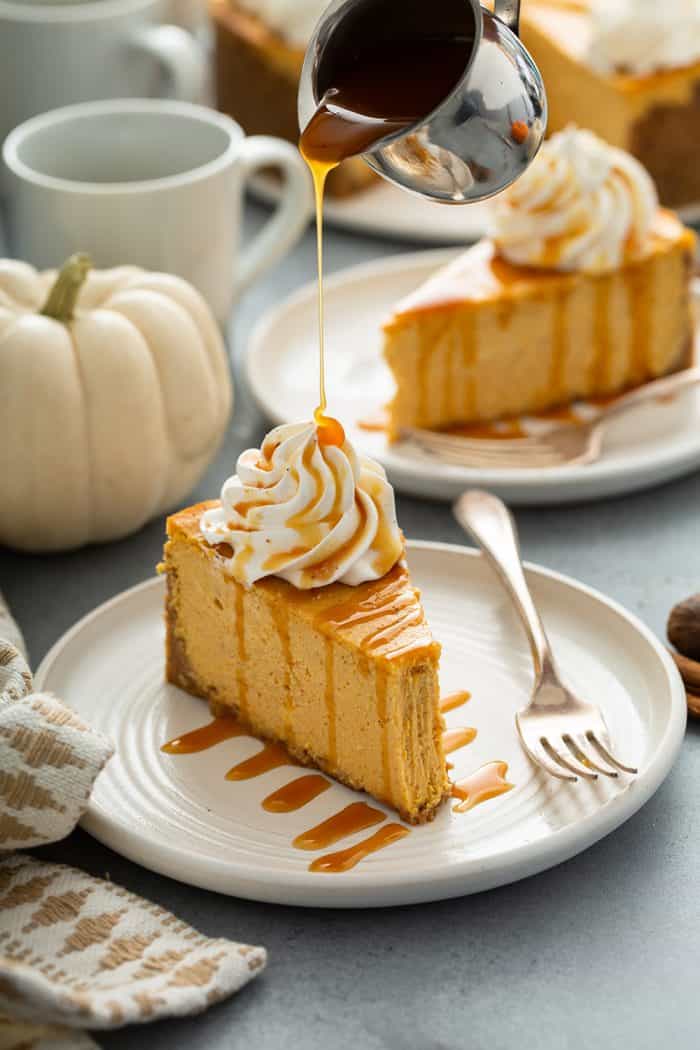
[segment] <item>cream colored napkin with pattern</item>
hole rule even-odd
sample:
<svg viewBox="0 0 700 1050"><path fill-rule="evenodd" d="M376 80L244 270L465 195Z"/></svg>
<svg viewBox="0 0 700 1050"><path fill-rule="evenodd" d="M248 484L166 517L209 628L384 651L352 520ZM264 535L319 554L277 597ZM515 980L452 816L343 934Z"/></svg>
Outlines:
<svg viewBox="0 0 700 1050"><path fill-rule="evenodd" d="M23 640L0 595L0 1050L85 1050L96 1045L80 1029L114 1028L124 1024L195 1013L235 992L264 967L267 958L263 948L205 937L166 911L110 883L62 865L45 863L11 850L57 841L69 834L85 811L93 783L112 753L112 745L49 693L32 693L32 677L22 652Z"/></svg>

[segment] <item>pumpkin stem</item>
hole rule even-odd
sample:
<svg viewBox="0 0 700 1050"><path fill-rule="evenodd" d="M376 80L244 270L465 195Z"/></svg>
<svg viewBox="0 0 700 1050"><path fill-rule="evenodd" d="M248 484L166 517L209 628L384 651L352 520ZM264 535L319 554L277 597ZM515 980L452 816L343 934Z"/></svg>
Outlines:
<svg viewBox="0 0 700 1050"><path fill-rule="evenodd" d="M60 322L67 323L72 320L78 296L92 266L92 259L86 253L76 253L68 258L61 268L51 289L40 314L52 318Z"/></svg>

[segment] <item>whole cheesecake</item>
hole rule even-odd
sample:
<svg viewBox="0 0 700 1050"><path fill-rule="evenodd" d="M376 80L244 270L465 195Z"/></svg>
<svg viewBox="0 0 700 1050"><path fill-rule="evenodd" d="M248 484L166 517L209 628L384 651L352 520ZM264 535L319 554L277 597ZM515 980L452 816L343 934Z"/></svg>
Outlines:
<svg viewBox="0 0 700 1050"><path fill-rule="evenodd" d="M167 577L166 626L166 676L170 682L207 701L215 714L232 714L255 735L283 744L300 762L317 767L395 808L404 819L414 824L431 819L449 790L443 746L438 677L440 645L434 640L403 557L403 541L393 514L393 495L378 465L358 460L349 446L328 452L317 444L313 425L273 430L259 450L250 450L239 459L238 474L223 487L222 500L193 506L168 518L163 567Z"/></svg>
<svg viewBox="0 0 700 1050"><path fill-rule="evenodd" d="M403 428L438 428L537 413L586 398L607 397L689 364L693 353L694 327L690 301L690 282L696 238L673 213L659 208L651 181L635 159L609 147L588 133L571 130L549 140L529 171L494 207L494 235L469 249L397 305L384 327L384 355L395 380L395 395L388 408L390 438L398 439Z"/></svg>
<svg viewBox="0 0 700 1050"><path fill-rule="evenodd" d="M613 145L631 152L644 164L656 182L661 202L672 207L700 203L700 4L691 6L682 0L527 0L523 7L520 35L542 73L548 93L549 132L558 132L572 122L591 129Z"/></svg>
<svg viewBox="0 0 700 1050"><path fill-rule="evenodd" d="M297 144L300 132L297 113L297 94L307 40L325 5L325 0L305 0L297 13L288 4L267 0L256 2L252 0L210 0L209 7L215 33L215 84L217 108L231 116L250 134L275 135ZM358 157L345 161L328 176L326 188L330 196L347 197L372 185L376 178L369 167Z"/></svg>

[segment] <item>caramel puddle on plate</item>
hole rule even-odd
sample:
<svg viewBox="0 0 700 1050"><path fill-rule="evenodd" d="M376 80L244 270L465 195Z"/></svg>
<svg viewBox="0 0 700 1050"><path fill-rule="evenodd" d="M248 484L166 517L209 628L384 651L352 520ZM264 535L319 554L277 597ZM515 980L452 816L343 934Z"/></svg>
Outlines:
<svg viewBox="0 0 700 1050"><path fill-rule="evenodd" d="M247 735L247 731L234 718L224 717L217 717L207 724L169 741L162 745L161 751L173 755L197 753L208 749L227 739Z"/></svg>
<svg viewBox="0 0 700 1050"><path fill-rule="evenodd" d="M310 872L333 873L345 872L354 867L367 856L388 846L410 834L410 829L396 823L391 823L386 825L369 837L356 845L340 851L317 858L309 866Z"/></svg>
<svg viewBox="0 0 700 1050"><path fill-rule="evenodd" d="M458 691L447 696L441 699L440 704L440 712L445 713L464 705L471 699L471 693L467 691Z"/></svg>
<svg viewBox="0 0 700 1050"><path fill-rule="evenodd" d="M293 846L298 849L311 850L321 849L331 845L343 838L382 822L385 818L385 813L362 802L357 802L349 805L325 821L302 833L293 840Z"/></svg>
<svg viewBox="0 0 700 1050"><path fill-rule="evenodd" d="M236 781L251 779L279 767L286 765L293 766L298 764L281 745L269 742L263 745L262 749L251 757L232 767L225 775L225 780Z"/></svg>
<svg viewBox="0 0 700 1050"><path fill-rule="evenodd" d="M285 813L296 811L306 805L331 787L330 781L318 774L308 774L291 781L266 797L262 803L262 808L268 812Z"/></svg>
<svg viewBox="0 0 700 1050"><path fill-rule="evenodd" d="M515 786L505 780L508 769L508 763L501 761L495 761L486 764L468 776L452 785L451 795L460 800L453 808L453 812L464 813L478 805L511 790Z"/></svg>
<svg viewBox="0 0 700 1050"><path fill-rule="evenodd" d="M473 742L477 735L477 729L470 727L459 727L444 731L442 738L444 754L449 754Z"/></svg>

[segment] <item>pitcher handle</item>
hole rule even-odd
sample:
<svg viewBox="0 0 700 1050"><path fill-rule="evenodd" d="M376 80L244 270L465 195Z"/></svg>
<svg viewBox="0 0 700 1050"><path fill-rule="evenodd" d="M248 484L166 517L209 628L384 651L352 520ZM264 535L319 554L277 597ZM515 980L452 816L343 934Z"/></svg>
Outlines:
<svg viewBox="0 0 700 1050"><path fill-rule="evenodd" d="M494 9L495 14L516 36L519 35L520 5L520 0L495 0Z"/></svg>

